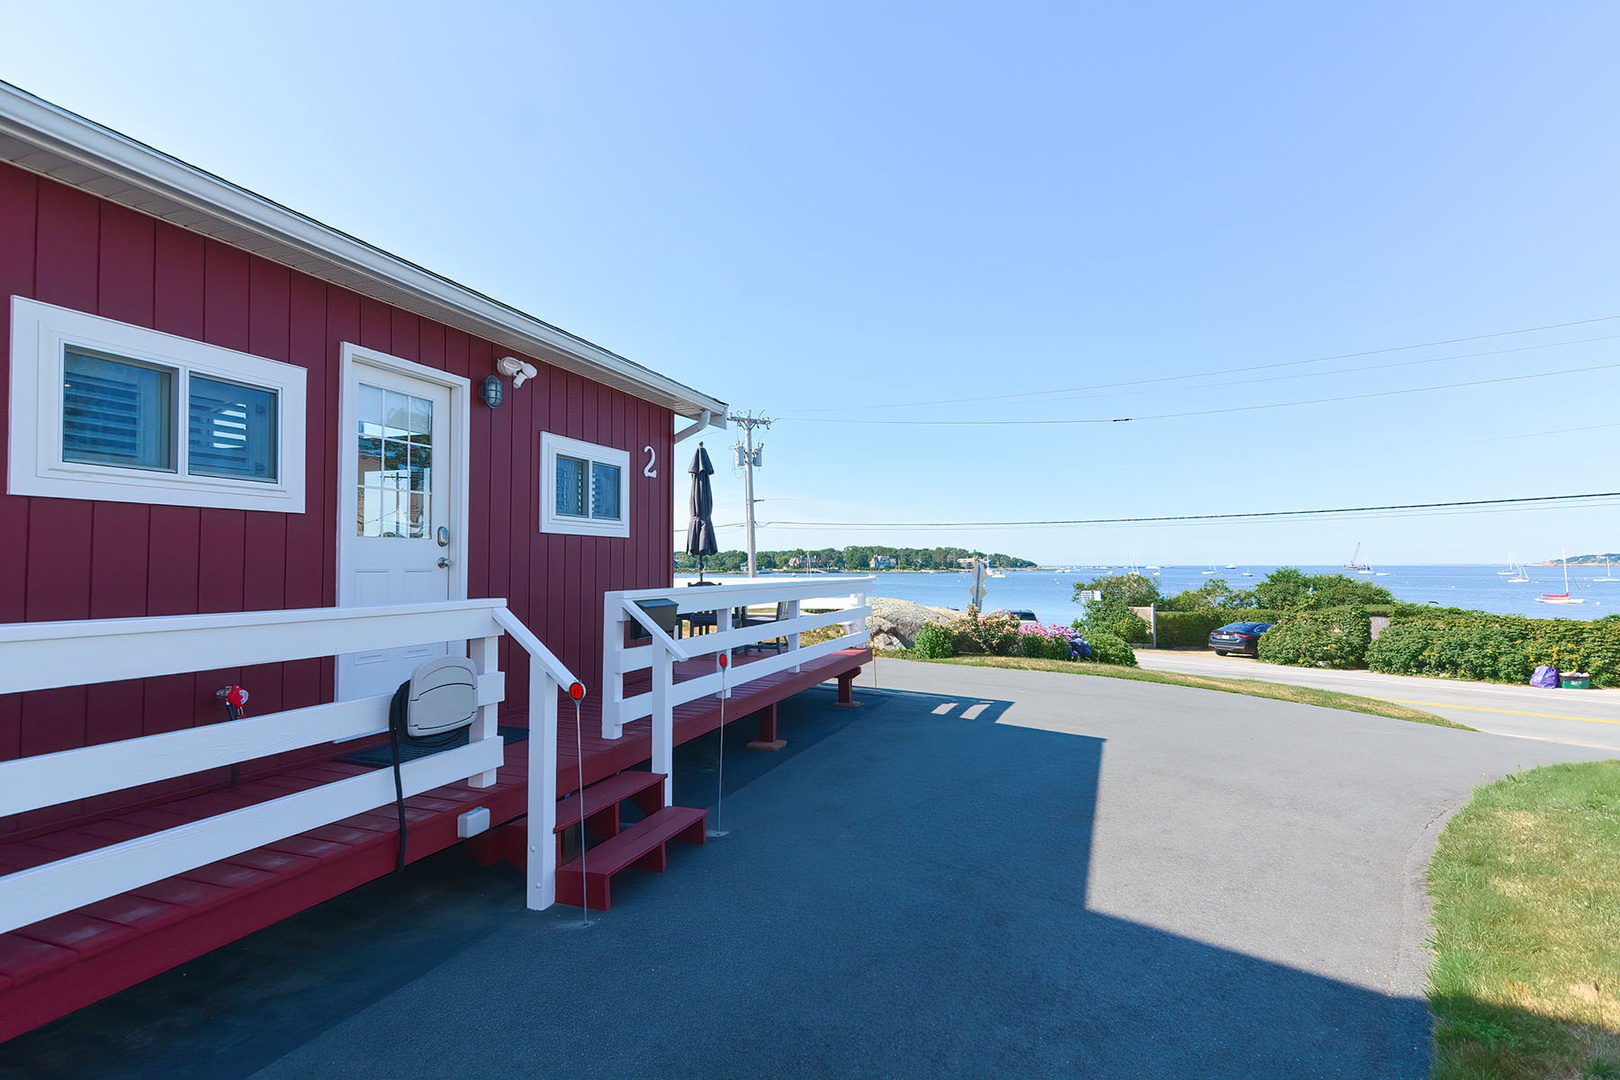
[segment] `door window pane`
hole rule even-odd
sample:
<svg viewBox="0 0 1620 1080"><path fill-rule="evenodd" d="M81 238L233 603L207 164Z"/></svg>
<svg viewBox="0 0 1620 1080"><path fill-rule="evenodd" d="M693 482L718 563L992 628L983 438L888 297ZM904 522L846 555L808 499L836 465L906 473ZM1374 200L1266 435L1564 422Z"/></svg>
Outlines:
<svg viewBox="0 0 1620 1080"><path fill-rule="evenodd" d="M359 398L357 522L357 535L381 538L424 538L432 535L432 401L361 384Z"/></svg>
<svg viewBox="0 0 1620 1080"><path fill-rule="evenodd" d="M194 474L272 482L277 482L277 398L275 392L193 375L189 380L189 435L187 472Z"/></svg>
<svg viewBox="0 0 1620 1080"><path fill-rule="evenodd" d="M173 428L174 373L169 370L67 350L65 354L63 390L63 460L163 471L175 471Z"/></svg>
<svg viewBox="0 0 1620 1080"><path fill-rule="evenodd" d="M593 461L591 467L592 483L591 516L597 519L616 520L620 519L620 469L616 466Z"/></svg>

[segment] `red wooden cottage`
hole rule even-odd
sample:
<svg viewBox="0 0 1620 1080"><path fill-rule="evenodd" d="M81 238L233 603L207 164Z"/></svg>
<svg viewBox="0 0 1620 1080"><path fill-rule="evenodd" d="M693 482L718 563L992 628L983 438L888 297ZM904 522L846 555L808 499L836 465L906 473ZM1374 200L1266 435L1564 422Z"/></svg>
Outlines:
<svg viewBox="0 0 1620 1080"><path fill-rule="evenodd" d="M725 403L16 89L0 83L0 460L0 532L12 545L0 568L0 1041L393 868L402 830L412 859L476 834L490 854L529 850L529 906L606 899L606 878L558 876L556 844L522 841L588 823L599 870L661 863L666 840L702 838L702 812L668 806L670 746L714 725L707 702L734 697L728 719L771 708L782 696L835 675L847 683L864 659L864 619L800 614L798 585L671 589L673 503L688 481L675 442L724 420ZM469 656L473 720L466 744L406 765L397 814L393 772L343 759L380 741L391 691L429 658ZM701 651L645 613L655 602L714 626ZM621 799L666 822L636 850L618 840ZM559 735L557 686L590 687L579 736L569 709ZM839 640L800 648L799 631L842 624ZM750 629L749 605L774 603L775 626ZM233 720L220 691L246 688L245 717Z"/></svg>

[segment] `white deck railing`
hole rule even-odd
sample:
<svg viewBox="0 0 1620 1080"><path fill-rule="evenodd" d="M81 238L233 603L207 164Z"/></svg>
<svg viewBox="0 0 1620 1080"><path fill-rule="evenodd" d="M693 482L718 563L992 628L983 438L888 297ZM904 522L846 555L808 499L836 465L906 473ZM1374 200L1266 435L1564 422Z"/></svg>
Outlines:
<svg viewBox="0 0 1620 1080"><path fill-rule="evenodd" d="M805 578L763 578L710 586L618 591L605 593L602 735L607 739L621 738L625 724L652 717L652 770L665 774L665 805L672 801L673 711L678 706L708 695L729 694L737 686L786 670L798 671L807 661L868 642L866 593L876 579L870 576L816 576ZM673 662L727 654L728 660L737 649L785 637L787 647L778 654L731 666L723 681L717 661L711 672L675 683ZM679 616L712 616L714 632L676 639L665 633L636 602L649 600L673 601ZM827 641L804 647L802 633L840 624L843 632ZM624 688L626 676L651 671L650 690L627 697ZM737 626L734 612L759 609L749 620L781 612L780 620ZM826 600L840 609L811 614L801 612L806 600ZM629 641L631 623L639 624L647 636L638 641Z"/></svg>
<svg viewBox="0 0 1620 1080"><path fill-rule="evenodd" d="M407 797L465 779L473 788L491 787L504 760L504 743L497 730L497 709L505 694L505 677L498 666L498 638L505 632L530 655L530 815L549 835L554 824L558 690L577 680L498 599L374 608L330 608L0 626L0 694L313 658L446 641L465 641L478 676L478 711L467 744L402 765L402 787ZM0 876L0 932L5 932L236 854L395 802L392 771L382 769ZM0 818L301 748L387 732L390 694L254 716L183 730L0 762ZM556 845L532 843L525 900L532 909L554 902Z"/></svg>

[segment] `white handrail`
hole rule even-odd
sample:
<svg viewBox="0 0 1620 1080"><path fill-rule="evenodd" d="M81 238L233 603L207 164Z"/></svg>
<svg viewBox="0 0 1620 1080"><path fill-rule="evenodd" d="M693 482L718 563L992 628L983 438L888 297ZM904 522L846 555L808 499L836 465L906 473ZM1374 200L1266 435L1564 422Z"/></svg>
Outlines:
<svg viewBox="0 0 1620 1080"><path fill-rule="evenodd" d="M570 670L503 604L494 610L494 620L504 628L516 643L523 647L532 659L539 662L547 675L561 687L568 688L580 683Z"/></svg>
<svg viewBox="0 0 1620 1080"><path fill-rule="evenodd" d="M496 714L505 694L505 676L498 670L498 637L505 633L530 654L530 770L530 820L545 829L544 840L531 845L529 907L547 906L555 896L555 844L548 841L555 818L557 691L582 686L568 668L508 609L503 598L433 604L288 610L0 626L0 694L286 661L434 642L465 640L478 677L477 709L467 745L403 765L400 772L407 795L464 780L477 789L493 785L505 757ZM392 777L377 773L357 776L9 874L0 875L0 934L171 875L390 803L394 799ZM291 750L386 731L389 696L335 702L149 736L0 762L0 817Z"/></svg>
<svg viewBox="0 0 1620 1080"><path fill-rule="evenodd" d="M868 642L866 592L877 580L872 576L852 575L805 578L763 578L699 588L680 587L609 592L605 596L602 738L620 739L625 725L645 717L651 720L652 770L670 776L673 758L673 716L675 707L716 692L728 696L740 685L785 670L798 670L810 660ZM729 659L733 650L777 638L787 638L787 651L735 667L724 681L716 670L675 683L673 662L723 654ZM675 641L636 602L652 599L674 602L678 614L715 611L715 633ZM786 618L734 627L731 618L733 610L760 604L786 606ZM842 624L845 631L831 641L803 647L800 637L806 631ZM626 699L624 676L650 670L650 691ZM803 601L833 597L842 609L813 614L800 613ZM632 623L647 631L647 641L626 645L626 627ZM668 778L663 785L666 805L671 801L672 785Z"/></svg>

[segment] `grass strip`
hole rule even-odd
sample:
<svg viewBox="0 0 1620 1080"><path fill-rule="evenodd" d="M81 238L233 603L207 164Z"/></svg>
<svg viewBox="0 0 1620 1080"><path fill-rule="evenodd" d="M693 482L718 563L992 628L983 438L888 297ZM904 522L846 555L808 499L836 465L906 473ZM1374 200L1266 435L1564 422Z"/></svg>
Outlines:
<svg viewBox="0 0 1620 1080"><path fill-rule="evenodd" d="M1467 726L1418 709L1381 700L1316 688L1254 680L1221 678L1081 662L994 656L962 656L922 661L908 652L881 649L880 656L919 662L1059 672L1188 687L1316 706L1462 730L1476 730Z"/></svg>
<svg viewBox="0 0 1620 1080"><path fill-rule="evenodd" d="M1431 969L1429 999L1435 1018L1433 1079L1620 1078L1620 761L1542 766L1480 788L1444 828L1429 870L1436 958Z"/></svg>

